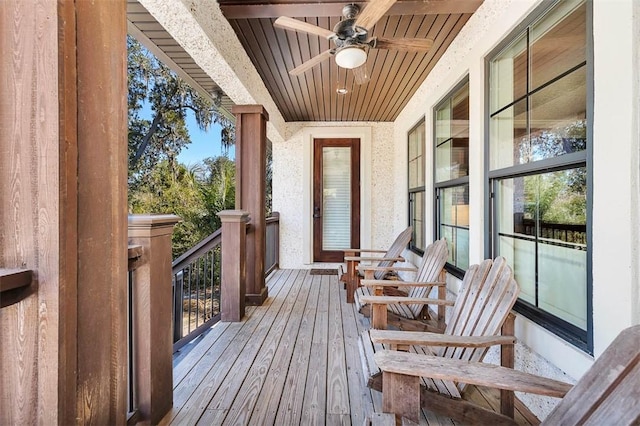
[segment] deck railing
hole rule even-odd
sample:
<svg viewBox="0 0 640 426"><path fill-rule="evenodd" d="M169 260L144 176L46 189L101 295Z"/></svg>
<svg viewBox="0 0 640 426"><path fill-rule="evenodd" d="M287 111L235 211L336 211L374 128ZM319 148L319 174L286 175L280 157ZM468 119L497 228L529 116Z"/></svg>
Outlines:
<svg viewBox="0 0 640 426"><path fill-rule="evenodd" d="M173 306L173 318L174 322L173 335L175 351L194 339L216 322L221 319L221 269L222 249L221 244L222 238L220 229L204 239L173 262L172 268L174 305ZM266 237L265 276L272 272L279 265L279 214L275 212L266 221Z"/></svg>
<svg viewBox="0 0 640 426"><path fill-rule="evenodd" d="M142 257L143 249L141 245L128 245L128 274L127 297L128 301L127 318L127 338L128 380L127 384L128 412L128 424L136 424L139 419L138 404L135 379L136 364L135 359L135 352L136 348L134 326L135 305L134 300L135 270L143 264Z"/></svg>
<svg viewBox="0 0 640 426"><path fill-rule="evenodd" d="M174 351L195 338L204 330L220 319L221 252L221 230L219 229L174 261L172 266L173 286L173 318L174 328L173 333Z"/></svg>
<svg viewBox="0 0 640 426"><path fill-rule="evenodd" d="M266 219L266 241L265 264L265 277L279 266L279 212L273 212L271 216Z"/></svg>
<svg viewBox="0 0 640 426"><path fill-rule="evenodd" d="M129 217L128 280L128 395L129 423L134 424L139 421L158 423L171 406L172 390L171 352L193 339L225 315L232 321L240 320L244 314L244 292L245 238L248 227L248 213L240 211L227 211L222 218L226 245L231 250L225 253L225 289L221 288L223 239L222 230L216 231L173 262L170 270L172 228L179 218L172 215L135 215ZM279 235L279 218L277 213L267 219L267 246L265 276L278 266ZM16 286L14 276L8 272L1 275L3 295ZM221 305L221 294L225 294L226 306ZM227 306L235 304L243 307Z"/></svg>

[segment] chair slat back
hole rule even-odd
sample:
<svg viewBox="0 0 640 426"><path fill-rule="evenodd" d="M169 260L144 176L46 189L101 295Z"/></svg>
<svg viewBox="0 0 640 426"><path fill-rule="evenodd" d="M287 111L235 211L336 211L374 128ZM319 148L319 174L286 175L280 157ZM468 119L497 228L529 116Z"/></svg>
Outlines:
<svg viewBox="0 0 640 426"><path fill-rule="evenodd" d="M623 330L578 382L565 396L544 421L543 425L572 424L601 425L605 424L628 425L635 425L640 424L640 359L640 324Z"/></svg>
<svg viewBox="0 0 640 426"><path fill-rule="evenodd" d="M416 277L416 281L421 282L434 282L438 280L441 272L444 267L448 257L448 248L445 238L432 243L426 248ZM429 287L412 287L408 294L409 297L427 297L427 293L432 289ZM425 305L420 304L408 305L415 319L417 318Z"/></svg>
<svg viewBox="0 0 640 426"><path fill-rule="evenodd" d="M453 313L445 331L445 334L465 336L485 336L498 335L507 317L518 297L519 287L513 277L513 272L503 257L498 257L493 262L489 259L484 261L475 269L469 268L455 304ZM485 355L487 348L463 348L443 347L440 351L441 356L469 361L480 361ZM467 281L468 273L473 274Z"/></svg>
<svg viewBox="0 0 640 426"><path fill-rule="evenodd" d="M400 256L408 244L411 239L412 233L412 228L413 227L409 226L397 236L396 240L392 244L388 250L383 257L390 258L396 258ZM387 271L377 271L373 274L375 279L384 279ZM384 267L388 267L393 265L395 261L384 260L386 261L380 261L377 266Z"/></svg>

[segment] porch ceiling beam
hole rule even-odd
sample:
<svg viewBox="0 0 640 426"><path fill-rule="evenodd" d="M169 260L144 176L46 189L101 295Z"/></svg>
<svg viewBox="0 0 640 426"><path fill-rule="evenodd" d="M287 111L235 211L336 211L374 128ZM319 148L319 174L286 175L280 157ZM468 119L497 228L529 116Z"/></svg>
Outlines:
<svg viewBox="0 0 640 426"><path fill-rule="evenodd" d="M220 7L225 17L229 19L275 18L281 16L298 17L329 17L342 15L342 9L345 4L344 0L332 0L321 3L311 3L307 1L292 1L266 4L257 2L241 2L237 0L220 0ZM433 0L426 2L422 0L399 0L392 6L387 15L418 15L441 14L465 14L474 13L484 0ZM363 8L368 2L355 2Z"/></svg>

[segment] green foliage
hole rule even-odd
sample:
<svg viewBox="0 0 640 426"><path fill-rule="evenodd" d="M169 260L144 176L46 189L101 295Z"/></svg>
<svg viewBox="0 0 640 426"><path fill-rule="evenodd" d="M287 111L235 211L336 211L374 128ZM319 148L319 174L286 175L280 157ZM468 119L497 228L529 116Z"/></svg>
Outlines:
<svg viewBox="0 0 640 426"><path fill-rule="evenodd" d="M586 183L582 178L586 178L585 168L569 169L569 170L525 177L524 181L525 193L525 211L528 218L537 218L543 222L562 224L586 224L586 218Z"/></svg>
<svg viewBox="0 0 640 426"><path fill-rule="evenodd" d="M227 147L233 144L233 124L215 108L208 99L203 97L142 46L130 35L127 39L128 57L128 67L129 175L129 187L134 188L144 182L157 163L167 160L170 167L176 167L176 157L185 146L191 142L186 120L188 110L193 111L198 127L205 131L215 122L222 126L221 139L223 146ZM140 116L144 105L148 106L152 113L151 120Z"/></svg>
<svg viewBox="0 0 640 426"><path fill-rule="evenodd" d="M233 209L235 202L235 163L227 157L206 158L202 163L187 167L181 164L171 166L168 160L163 160L150 172L145 180L134 190L130 192L130 212L136 214L155 213L176 214L183 220L175 227L173 235L173 255L175 259L221 226L216 212L226 209Z"/></svg>

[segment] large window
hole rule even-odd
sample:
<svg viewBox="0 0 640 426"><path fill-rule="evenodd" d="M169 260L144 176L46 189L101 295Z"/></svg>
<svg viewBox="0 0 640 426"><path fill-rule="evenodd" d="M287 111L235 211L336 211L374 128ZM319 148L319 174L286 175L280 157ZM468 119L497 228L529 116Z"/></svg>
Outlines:
<svg viewBox="0 0 640 426"><path fill-rule="evenodd" d="M588 229L589 199L587 154L590 142L587 137L588 122L587 85L587 4L581 1L567 0L558 3L530 25L489 61L489 177L491 181L493 254L505 256L512 266L522 292L515 309L581 348L591 351L591 295L589 289Z"/></svg>
<svg viewBox="0 0 640 426"><path fill-rule="evenodd" d="M438 238L445 238L448 244L449 254L447 265L447 270L457 276L462 277L469 264L469 179L468 175L469 155L469 90L468 83L466 80L435 108L435 162L436 234Z"/></svg>
<svg viewBox="0 0 640 426"><path fill-rule="evenodd" d="M410 249L415 252L422 255L425 247L424 234L424 230L425 214L424 210L425 200L425 160L424 156L425 134L425 124L423 120L410 131L408 137L408 181L409 203L409 225L413 227L413 233L410 245Z"/></svg>

